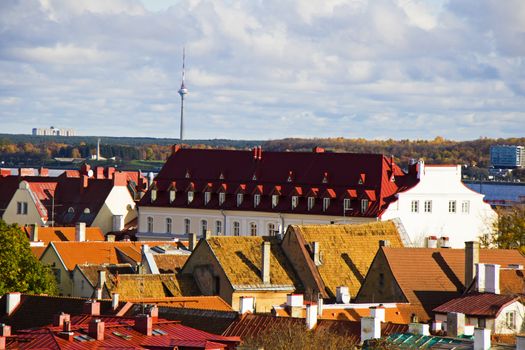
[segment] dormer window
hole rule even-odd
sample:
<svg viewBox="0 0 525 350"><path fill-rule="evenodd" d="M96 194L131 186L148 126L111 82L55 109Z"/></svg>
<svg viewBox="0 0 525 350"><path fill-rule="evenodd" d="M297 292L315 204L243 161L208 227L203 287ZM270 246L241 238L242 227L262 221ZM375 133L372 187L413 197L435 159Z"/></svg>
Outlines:
<svg viewBox="0 0 525 350"><path fill-rule="evenodd" d="M243 197L244 197L243 193L238 193L237 196L237 207L241 206L243 202Z"/></svg>
<svg viewBox="0 0 525 350"><path fill-rule="evenodd" d="M346 211L351 209L351 200L349 198L345 198L343 201L344 210Z"/></svg>
<svg viewBox="0 0 525 350"><path fill-rule="evenodd" d="M192 191L188 191L187 194L187 198L188 204L192 203L194 199L194 192Z"/></svg>
<svg viewBox="0 0 525 350"><path fill-rule="evenodd" d="M272 208L274 208L278 205L279 199L279 195L275 194L273 195L272 196Z"/></svg>
<svg viewBox="0 0 525 350"><path fill-rule="evenodd" d="M307 202L307 206L308 210L312 210L313 206L314 208L315 202L315 197L308 197Z"/></svg>
<svg viewBox="0 0 525 350"><path fill-rule="evenodd" d="M369 204L369 200L367 199L362 199L361 202L361 212L364 213L368 210Z"/></svg>
<svg viewBox="0 0 525 350"><path fill-rule="evenodd" d="M327 211L328 207L329 209L330 203L330 198L325 198L327 197L323 198L323 211Z"/></svg>
<svg viewBox="0 0 525 350"><path fill-rule="evenodd" d="M291 198L291 202L292 210L296 208L298 204L299 198L298 196L292 196Z"/></svg>
<svg viewBox="0 0 525 350"><path fill-rule="evenodd" d="M259 194L254 194L253 201L254 199L254 208L258 207L260 203L261 197L261 195Z"/></svg>
<svg viewBox="0 0 525 350"><path fill-rule="evenodd" d="M204 204L206 205L210 202L211 196L211 192L207 191L204 194Z"/></svg>
<svg viewBox="0 0 525 350"><path fill-rule="evenodd" d="M171 188L173 189L170 189L169 194L169 199L170 203L173 203L175 201L176 197L176 193L175 189Z"/></svg>
<svg viewBox="0 0 525 350"><path fill-rule="evenodd" d="M225 201L226 196L225 192L221 192L218 194L219 200L219 205L223 205Z"/></svg>
<svg viewBox="0 0 525 350"><path fill-rule="evenodd" d="M156 201L157 197L157 192L156 188L152 188L151 191L151 201L152 203Z"/></svg>

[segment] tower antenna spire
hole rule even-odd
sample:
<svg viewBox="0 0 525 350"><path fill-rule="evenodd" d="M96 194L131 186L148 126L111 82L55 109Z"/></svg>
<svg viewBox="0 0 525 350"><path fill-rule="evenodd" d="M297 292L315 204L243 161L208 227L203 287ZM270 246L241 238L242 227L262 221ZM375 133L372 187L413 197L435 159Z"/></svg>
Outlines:
<svg viewBox="0 0 525 350"><path fill-rule="evenodd" d="M178 92L181 98L180 127L180 141L182 142L184 134L183 131L183 127L184 105L184 98L187 93L188 95L188 90L185 86L185 49L183 46L182 67L182 79L181 86Z"/></svg>

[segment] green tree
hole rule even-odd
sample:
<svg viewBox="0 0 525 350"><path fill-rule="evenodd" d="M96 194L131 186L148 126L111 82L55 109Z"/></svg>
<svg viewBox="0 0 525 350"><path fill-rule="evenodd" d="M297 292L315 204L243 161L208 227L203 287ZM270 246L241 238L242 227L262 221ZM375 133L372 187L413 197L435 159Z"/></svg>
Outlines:
<svg viewBox="0 0 525 350"><path fill-rule="evenodd" d="M498 218L494 225L494 233L490 236L485 238L482 242L485 246L493 246L504 249L515 249L519 248L520 250L525 251L525 205L521 204L522 205L517 205L510 208L503 208L498 210Z"/></svg>
<svg viewBox="0 0 525 350"><path fill-rule="evenodd" d="M56 294L57 290L56 282L52 273L49 267L43 265L31 252L28 238L24 233L16 224L8 225L2 220L0 221L0 295L10 292L37 293Z"/></svg>

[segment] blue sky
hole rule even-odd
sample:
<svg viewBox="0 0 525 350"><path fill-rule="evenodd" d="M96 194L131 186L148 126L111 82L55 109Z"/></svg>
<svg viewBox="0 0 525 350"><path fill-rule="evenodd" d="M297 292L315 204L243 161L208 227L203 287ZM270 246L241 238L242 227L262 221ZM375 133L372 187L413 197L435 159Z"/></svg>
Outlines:
<svg viewBox="0 0 525 350"><path fill-rule="evenodd" d="M182 48L186 46L188 94L185 105L186 138L271 139L289 137L338 137L380 139L431 139L438 135L458 140L492 137L525 136L525 1L519 0L439 0L246 0L2 0L0 7L0 132L30 133L32 127L52 126L76 129L82 135L178 137L180 100L177 91L180 86Z"/></svg>

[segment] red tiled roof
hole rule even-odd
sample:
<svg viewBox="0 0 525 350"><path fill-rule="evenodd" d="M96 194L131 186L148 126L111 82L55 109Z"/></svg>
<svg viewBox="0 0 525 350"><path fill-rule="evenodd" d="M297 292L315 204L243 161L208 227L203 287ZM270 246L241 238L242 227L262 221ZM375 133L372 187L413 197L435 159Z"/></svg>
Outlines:
<svg viewBox="0 0 525 350"><path fill-rule="evenodd" d="M487 293L475 293L453 299L433 309L434 312L441 313L456 312L471 316L476 316L497 317L502 309L504 307L515 301L520 299L516 296Z"/></svg>
<svg viewBox="0 0 525 350"><path fill-rule="evenodd" d="M38 227L38 241L44 242L46 245L53 241L75 241L75 227ZM85 239L88 241L104 241L105 238L103 233L99 227L86 227L86 235ZM24 226L23 229L28 237L31 238L32 230L33 230L32 226Z"/></svg>
<svg viewBox="0 0 525 350"><path fill-rule="evenodd" d="M404 174L398 166L392 163L390 158L375 154L292 152L264 152L261 159L254 157L252 151L185 149L179 148L168 159L156 178L158 188L157 199L152 204L150 195L146 194L139 204L143 206L166 207L179 207L217 209L253 210L318 214L325 215L343 215L342 197L349 187L356 187L356 198L368 198L371 202L368 210L362 214L358 200L351 203L353 210L346 215L356 216L377 217L385 210L389 203L395 200L395 195L400 189L414 186L418 181L414 175ZM202 193L197 192L192 202L188 203L184 194L176 196L175 202L170 203L167 189L173 181L181 182L183 189L191 182L199 185L195 188L202 188L204 184L226 185L237 190L241 184L246 186L246 193L253 193L257 187L263 184L270 192L264 193L259 206L254 210L252 201L246 199L239 208L232 193L227 193L225 204L219 205L217 197L212 195L211 201L205 205ZM272 207L270 195L275 192L285 197L291 195L295 187L301 187L307 195L313 192L328 193L341 201L341 206L334 202L326 211L322 210L322 204L319 200L311 210L307 209L306 198L300 199L297 207L292 209L288 201L283 198L276 207ZM287 181L291 170L293 174L292 181ZM395 182L390 181L395 174Z"/></svg>

